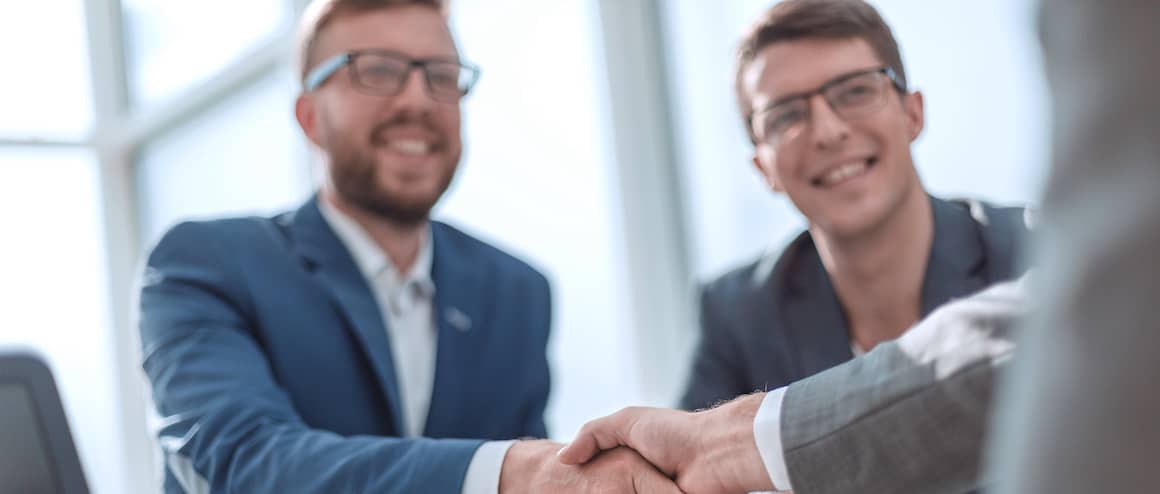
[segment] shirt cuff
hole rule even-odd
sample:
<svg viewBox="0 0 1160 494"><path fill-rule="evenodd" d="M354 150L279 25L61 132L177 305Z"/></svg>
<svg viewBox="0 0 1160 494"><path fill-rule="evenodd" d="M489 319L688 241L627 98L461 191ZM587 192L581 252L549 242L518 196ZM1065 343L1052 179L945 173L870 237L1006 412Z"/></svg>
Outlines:
<svg viewBox="0 0 1160 494"><path fill-rule="evenodd" d="M754 436L760 456L776 491L781 492L792 491L786 464L782 447L780 421L782 403L787 388L783 387L767 393L754 419Z"/></svg>
<svg viewBox="0 0 1160 494"><path fill-rule="evenodd" d="M476 451L468 467L461 493L466 494L497 494L503 462L507 452L516 441L490 441L482 444Z"/></svg>

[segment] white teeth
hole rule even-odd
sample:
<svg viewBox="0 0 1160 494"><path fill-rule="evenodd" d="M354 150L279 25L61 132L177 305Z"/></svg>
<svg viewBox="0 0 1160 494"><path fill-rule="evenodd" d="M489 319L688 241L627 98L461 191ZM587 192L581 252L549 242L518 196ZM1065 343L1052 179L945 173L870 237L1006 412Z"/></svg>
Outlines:
<svg viewBox="0 0 1160 494"><path fill-rule="evenodd" d="M404 140L403 139L390 141L389 146L391 149L402 154L418 156L429 154L431 146L428 142L417 140Z"/></svg>
<svg viewBox="0 0 1160 494"><path fill-rule="evenodd" d="M821 181L823 185L832 185L863 173L867 168L867 164L864 160L840 166L824 176Z"/></svg>

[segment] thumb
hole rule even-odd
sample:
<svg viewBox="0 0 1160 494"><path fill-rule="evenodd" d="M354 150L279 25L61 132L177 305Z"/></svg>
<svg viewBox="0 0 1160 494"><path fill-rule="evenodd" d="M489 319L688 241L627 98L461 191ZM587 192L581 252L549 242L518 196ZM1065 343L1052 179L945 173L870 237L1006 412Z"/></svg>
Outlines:
<svg viewBox="0 0 1160 494"><path fill-rule="evenodd" d="M567 465L579 465L587 462L604 449L610 449L619 445L619 441L610 435L602 423L606 418L585 424L573 441L557 452L558 460ZM606 448L601 447L602 442L609 446ZM603 436L604 441L600 441Z"/></svg>
<svg viewBox="0 0 1160 494"><path fill-rule="evenodd" d="M575 439L556 454L562 463L569 465L578 465L588 462L601 451L623 446L632 446L627 443L627 424L631 423L630 415L633 410L627 409L607 417L591 421L583 426Z"/></svg>

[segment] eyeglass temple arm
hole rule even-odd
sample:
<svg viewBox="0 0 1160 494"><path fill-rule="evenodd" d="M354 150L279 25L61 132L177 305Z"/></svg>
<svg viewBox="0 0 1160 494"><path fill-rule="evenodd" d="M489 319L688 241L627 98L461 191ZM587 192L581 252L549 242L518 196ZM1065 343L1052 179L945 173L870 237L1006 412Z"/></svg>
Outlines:
<svg viewBox="0 0 1160 494"><path fill-rule="evenodd" d="M308 92L313 91L317 88L330 77L340 68L350 62L351 58L351 54L347 53L335 56L322 63L308 74L304 82L304 90Z"/></svg>

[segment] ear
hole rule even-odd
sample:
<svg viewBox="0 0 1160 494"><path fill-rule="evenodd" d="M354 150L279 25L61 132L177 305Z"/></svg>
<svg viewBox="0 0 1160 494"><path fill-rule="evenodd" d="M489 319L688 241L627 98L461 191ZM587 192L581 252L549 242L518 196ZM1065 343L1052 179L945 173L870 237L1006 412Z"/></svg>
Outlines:
<svg viewBox="0 0 1160 494"><path fill-rule="evenodd" d="M309 93L303 93L298 96L295 105L295 116L303 132L312 143L317 147L321 147L321 137L319 134L317 123L318 115L316 102L313 95Z"/></svg>
<svg viewBox="0 0 1160 494"><path fill-rule="evenodd" d="M908 131L910 141L913 142L920 136L924 128L925 123L924 102L924 96L919 90L915 92L905 95L903 99L904 112L907 119Z"/></svg>
<svg viewBox="0 0 1160 494"><path fill-rule="evenodd" d="M756 170L762 177L772 191L779 194L784 193L784 189L781 185L775 168L772 165L766 166L755 150L752 162Z"/></svg>

